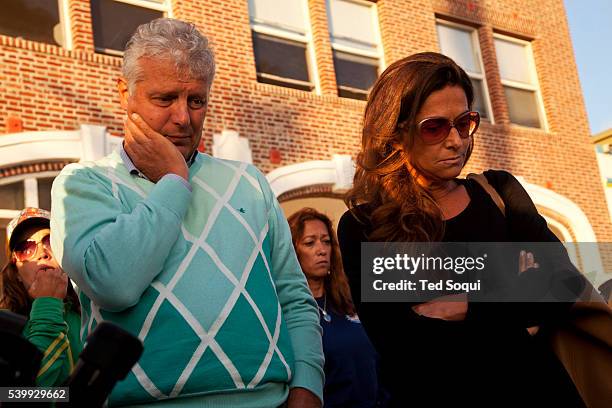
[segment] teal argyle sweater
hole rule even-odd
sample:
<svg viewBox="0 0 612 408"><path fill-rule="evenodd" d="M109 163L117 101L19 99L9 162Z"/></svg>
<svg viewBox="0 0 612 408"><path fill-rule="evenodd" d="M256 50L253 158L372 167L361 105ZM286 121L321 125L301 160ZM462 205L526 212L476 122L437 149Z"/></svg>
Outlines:
<svg viewBox="0 0 612 408"><path fill-rule="evenodd" d="M109 406L149 403L207 407L276 407L286 399L290 387L304 387L322 398L323 362L318 313L292 247L290 232L283 214L264 176L253 166L243 163L221 160L200 153L188 171L191 191L176 178L165 177L156 183L131 175L116 152L98 161L66 166L54 182L52 190L52 247L63 268L78 285L82 304L82 340L103 320L114 322L140 338L144 344L144 353L125 380L117 384L109 400Z"/></svg>

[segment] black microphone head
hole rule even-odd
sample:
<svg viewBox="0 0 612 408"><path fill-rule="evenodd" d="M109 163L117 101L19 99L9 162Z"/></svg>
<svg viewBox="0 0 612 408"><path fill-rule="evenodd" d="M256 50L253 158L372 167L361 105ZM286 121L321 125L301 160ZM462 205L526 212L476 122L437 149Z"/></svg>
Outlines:
<svg viewBox="0 0 612 408"><path fill-rule="evenodd" d="M114 377L118 379L124 379L142 354L143 350L142 342L135 336L116 325L109 322L100 322L88 337L86 345L79 358L85 362L97 366L100 370L108 373L112 372Z"/></svg>
<svg viewBox="0 0 612 408"><path fill-rule="evenodd" d="M0 333L0 363L0 384L3 386L34 386L36 377L39 370L43 355L35 346L20 335L16 335L7 333Z"/></svg>
<svg viewBox="0 0 612 408"><path fill-rule="evenodd" d="M1 331L18 335L21 335L27 323L27 319L26 317L8 310L0 310L0 331Z"/></svg>
<svg viewBox="0 0 612 408"><path fill-rule="evenodd" d="M5 386L34 386L36 377L39 370L43 355L36 347L22 336L23 330L27 322L27 318L21 315L5 310L0 310L0 385Z"/></svg>

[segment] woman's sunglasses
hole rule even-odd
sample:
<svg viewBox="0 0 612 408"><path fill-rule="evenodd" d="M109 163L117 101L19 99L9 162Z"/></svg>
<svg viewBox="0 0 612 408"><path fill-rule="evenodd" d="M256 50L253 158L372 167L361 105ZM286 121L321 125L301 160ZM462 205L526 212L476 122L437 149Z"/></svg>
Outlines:
<svg viewBox="0 0 612 408"><path fill-rule="evenodd" d="M451 120L441 117L433 117L424 119L416 125L417 134L425 144L436 144L447 138L452 128L456 129L460 137L464 139L471 137L477 131L480 121L480 116L478 112L474 111L468 111Z"/></svg>
<svg viewBox="0 0 612 408"><path fill-rule="evenodd" d="M39 243L42 243L43 247L49 251L51 251L50 239L50 235L46 234L40 241L32 240L28 240L20 242L14 246L13 252L16 258L20 262L29 261L34 257L37 251Z"/></svg>

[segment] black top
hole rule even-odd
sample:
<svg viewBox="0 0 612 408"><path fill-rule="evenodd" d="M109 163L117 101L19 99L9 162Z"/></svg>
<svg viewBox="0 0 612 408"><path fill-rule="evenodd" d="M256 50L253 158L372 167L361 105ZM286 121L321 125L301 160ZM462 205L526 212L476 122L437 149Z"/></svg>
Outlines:
<svg viewBox="0 0 612 408"><path fill-rule="evenodd" d="M535 406L580 407L582 403L571 381L552 352L547 348L540 334L533 337L528 334L527 327L552 321L564 315L570 304L469 303L465 321L454 322L428 318L415 314L408 303L360 303L360 258L361 242L368 242L367 236L371 231L371 225L359 223L350 212L346 212L339 221L338 234L344 266L359 315L369 336L381 356L381 373L383 385L391 392L394 406L403 407L474 406ZM501 171L484 172L490 184L501 194L506 206L505 217L485 190L474 180L456 180L464 185L470 197L470 202L463 212L446 222L444 242L558 242L522 186L511 174ZM565 260L569 263L566 252L562 251Z"/></svg>

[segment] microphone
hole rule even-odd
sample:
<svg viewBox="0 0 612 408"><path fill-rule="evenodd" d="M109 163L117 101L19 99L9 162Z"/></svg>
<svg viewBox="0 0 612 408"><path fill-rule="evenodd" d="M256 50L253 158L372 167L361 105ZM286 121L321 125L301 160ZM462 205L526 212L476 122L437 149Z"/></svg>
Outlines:
<svg viewBox="0 0 612 408"><path fill-rule="evenodd" d="M71 375L63 385L69 387L69 406L80 407L85 406L92 407L102 407L117 382L124 379L143 353L143 343L135 336L116 325L108 322L101 322L87 338L87 342Z"/></svg>
<svg viewBox="0 0 612 408"><path fill-rule="evenodd" d="M0 349L0 385L5 386L34 386L37 374L39 370L43 355L32 343L23 338L22 333L27 321L25 317L7 310L0 310Z"/></svg>

